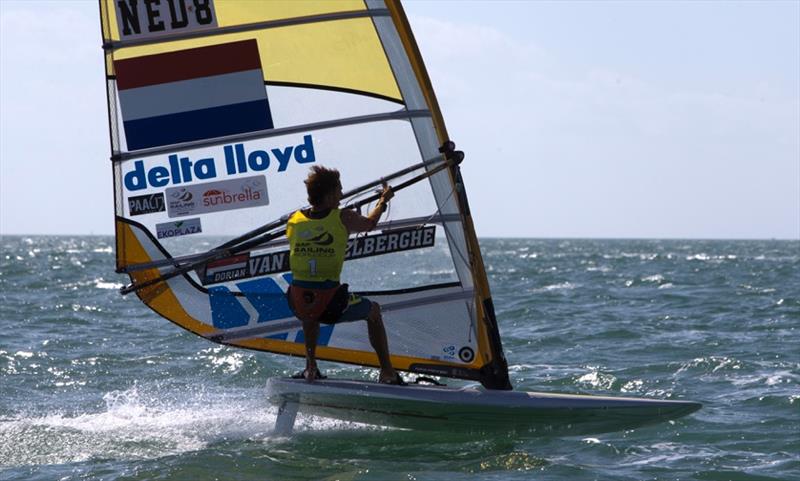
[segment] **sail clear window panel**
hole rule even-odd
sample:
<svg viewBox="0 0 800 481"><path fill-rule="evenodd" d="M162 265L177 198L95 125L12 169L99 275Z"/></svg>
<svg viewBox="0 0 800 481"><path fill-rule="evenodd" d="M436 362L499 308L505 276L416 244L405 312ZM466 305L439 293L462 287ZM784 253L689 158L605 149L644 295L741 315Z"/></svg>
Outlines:
<svg viewBox="0 0 800 481"><path fill-rule="evenodd" d="M183 151L127 160L117 163L116 184L122 194L121 215L143 225L174 258L204 252L213 247L308 204L304 181L311 165L322 165L340 169L344 191L422 161L409 121L395 120L347 126ZM390 223L385 228L392 229L392 221L401 222L407 219L423 219L422 223L437 223L434 247L382 255L349 261L345 264L343 279L352 284L354 290L403 289L427 284L457 281L452 256L441 223L437 222L440 214L429 182L423 180L399 192L381 221ZM174 211L175 196L189 191L198 199L206 187L230 181L235 188L241 180L255 177L264 179L268 204L222 211ZM199 232L188 235L172 235L163 228L182 221L198 223ZM151 211L136 205L136 201L153 195L161 197L165 205L159 210ZM286 243L253 251L253 256L287 250ZM394 186L420 173L415 171L393 181ZM238 292L237 281L224 284L233 292ZM329 99L351 94L338 94L321 96ZM202 283L197 273L190 273L195 282ZM366 104L388 103L371 98ZM344 200L343 205L364 196ZM371 206L365 206L361 212L366 215ZM280 274L272 277L278 281L282 279Z"/></svg>
<svg viewBox="0 0 800 481"><path fill-rule="evenodd" d="M408 121L386 121L320 130L191 150L170 152L149 157L134 158L117 163L115 180L124 200L121 215L144 225L153 232L156 224L202 215L203 235L232 237L264 224L307 204L307 194L303 183L311 165L322 165L339 169L345 190L370 182L389 173L420 162L421 158ZM190 190L214 183L233 182L252 177L262 177L266 184L267 205L212 212L171 209L167 197L179 194L182 188ZM428 182L419 182L401 192L392 204L390 214L392 219L400 219L436 215L437 207ZM132 211L131 199L153 194L163 194L167 205L163 209L154 211ZM396 180L395 184L418 173L414 172ZM167 246L182 239L166 239Z"/></svg>
<svg viewBox="0 0 800 481"><path fill-rule="evenodd" d="M394 326L386 331L393 355L435 360L445 360L451 362L461 362L457 352L467 347L477 352L474 325L469 322L470 316L465 301L453 301L424 305L423 307L384 312L384 320L387 326ZM330 345L348 349L355 349L370 352L371 348L365 335L366 327L362 322L337 324L330 341Z"/></svg>

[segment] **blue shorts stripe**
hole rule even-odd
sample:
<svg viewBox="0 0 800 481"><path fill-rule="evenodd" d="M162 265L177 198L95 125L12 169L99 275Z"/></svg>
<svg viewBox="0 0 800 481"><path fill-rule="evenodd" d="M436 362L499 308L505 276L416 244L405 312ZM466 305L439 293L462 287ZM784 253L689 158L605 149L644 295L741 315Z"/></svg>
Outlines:
<svg viewBox="0 0 800 481"><path fill-rule="evenodd" d="M351 293L351 297L350 302L346 310L342 314L337 322L349 322L368 319L367 318L372 306L372 301L365 297L355 295Z"/></svg>

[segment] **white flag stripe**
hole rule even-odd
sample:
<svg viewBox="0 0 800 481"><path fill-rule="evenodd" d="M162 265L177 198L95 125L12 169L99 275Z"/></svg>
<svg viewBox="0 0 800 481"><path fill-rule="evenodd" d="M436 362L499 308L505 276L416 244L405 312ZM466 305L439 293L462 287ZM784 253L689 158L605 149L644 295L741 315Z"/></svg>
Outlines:
<svg viewBox="0 0 800 481"><path fill-rule="evenodd" d="M245 71L166 83L124 90L119 92L124 121L128 121L241 103L267 99L261 70L249 70Z"/></svg>

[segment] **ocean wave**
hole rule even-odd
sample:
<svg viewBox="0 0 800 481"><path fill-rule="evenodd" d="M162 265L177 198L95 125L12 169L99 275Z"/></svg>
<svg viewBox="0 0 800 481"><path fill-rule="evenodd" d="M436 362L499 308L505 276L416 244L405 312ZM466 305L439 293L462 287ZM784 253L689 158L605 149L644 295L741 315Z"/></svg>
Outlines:
<svg viewBox="0 0 800 481"><path fill-rule="evenodd" d="M530 290L530 292L535 293L542 293L555 291L570 290L576 289L579 285L568 282L559 283L548 285Z"/></svg>
<svg viewBox="0 0 800 481"><path fill-rule="evenodd" d="M759 385L767 386L771 387L783 385L800 385L800 374L789 371L778 371L772 370L768 372L760 372L747 375L739 376L732 380L733 384L740 387Z"/></svg>
<svg viewBox="0 0 800 481"><path fill-rule="evenodd" d="M444 277L455 276L454 270L450 269L440 269L436 270L422 269L417 269L412 272L413 275L418 276Z"/></svg>
<svg viewBox="0 0 800 481"><path fill-rule="evenodd" d="M716 255L704 253L699 253L686 256L684 260L693 261L708 261L717 262L730 261L740 259L737 255L728 254Z"/></svg>
<svg viewBox="0 0 800 481"><path fill-rule="evenodd" d="M724 356L705 356L701 357L695 358L688 362L681 365L676 374L688 371L697 370L709 373L715 373L719 371L740 370L743 366L742 362L736 359Z"/></svg>

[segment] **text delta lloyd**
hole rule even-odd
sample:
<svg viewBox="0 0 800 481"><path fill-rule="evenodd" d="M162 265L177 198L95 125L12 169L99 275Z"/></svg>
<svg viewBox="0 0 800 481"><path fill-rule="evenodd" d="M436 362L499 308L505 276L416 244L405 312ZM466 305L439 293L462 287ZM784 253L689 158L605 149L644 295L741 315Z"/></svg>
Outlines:
<svg viewBox="0 0 800 481"><path fill-rule="evenodd" d="M159 187L216 178L218 174L216 160L212 157L192 161L189 157L179 157L176 153L168 156L168 167L161 165L145 169L143 160L134 161L134 169L124 174L124 185L128 191L136 191L154 187ZM273 162L277 162L277 172L284 172L292 159L301 164L316 162L312 135L304 135L302 144L272 149L268 152L264 150L254 150L247 153L242 143L223 146L224 158L224 172L228 175L236 175L251 172L259 172L267 170Z"/></svg>

